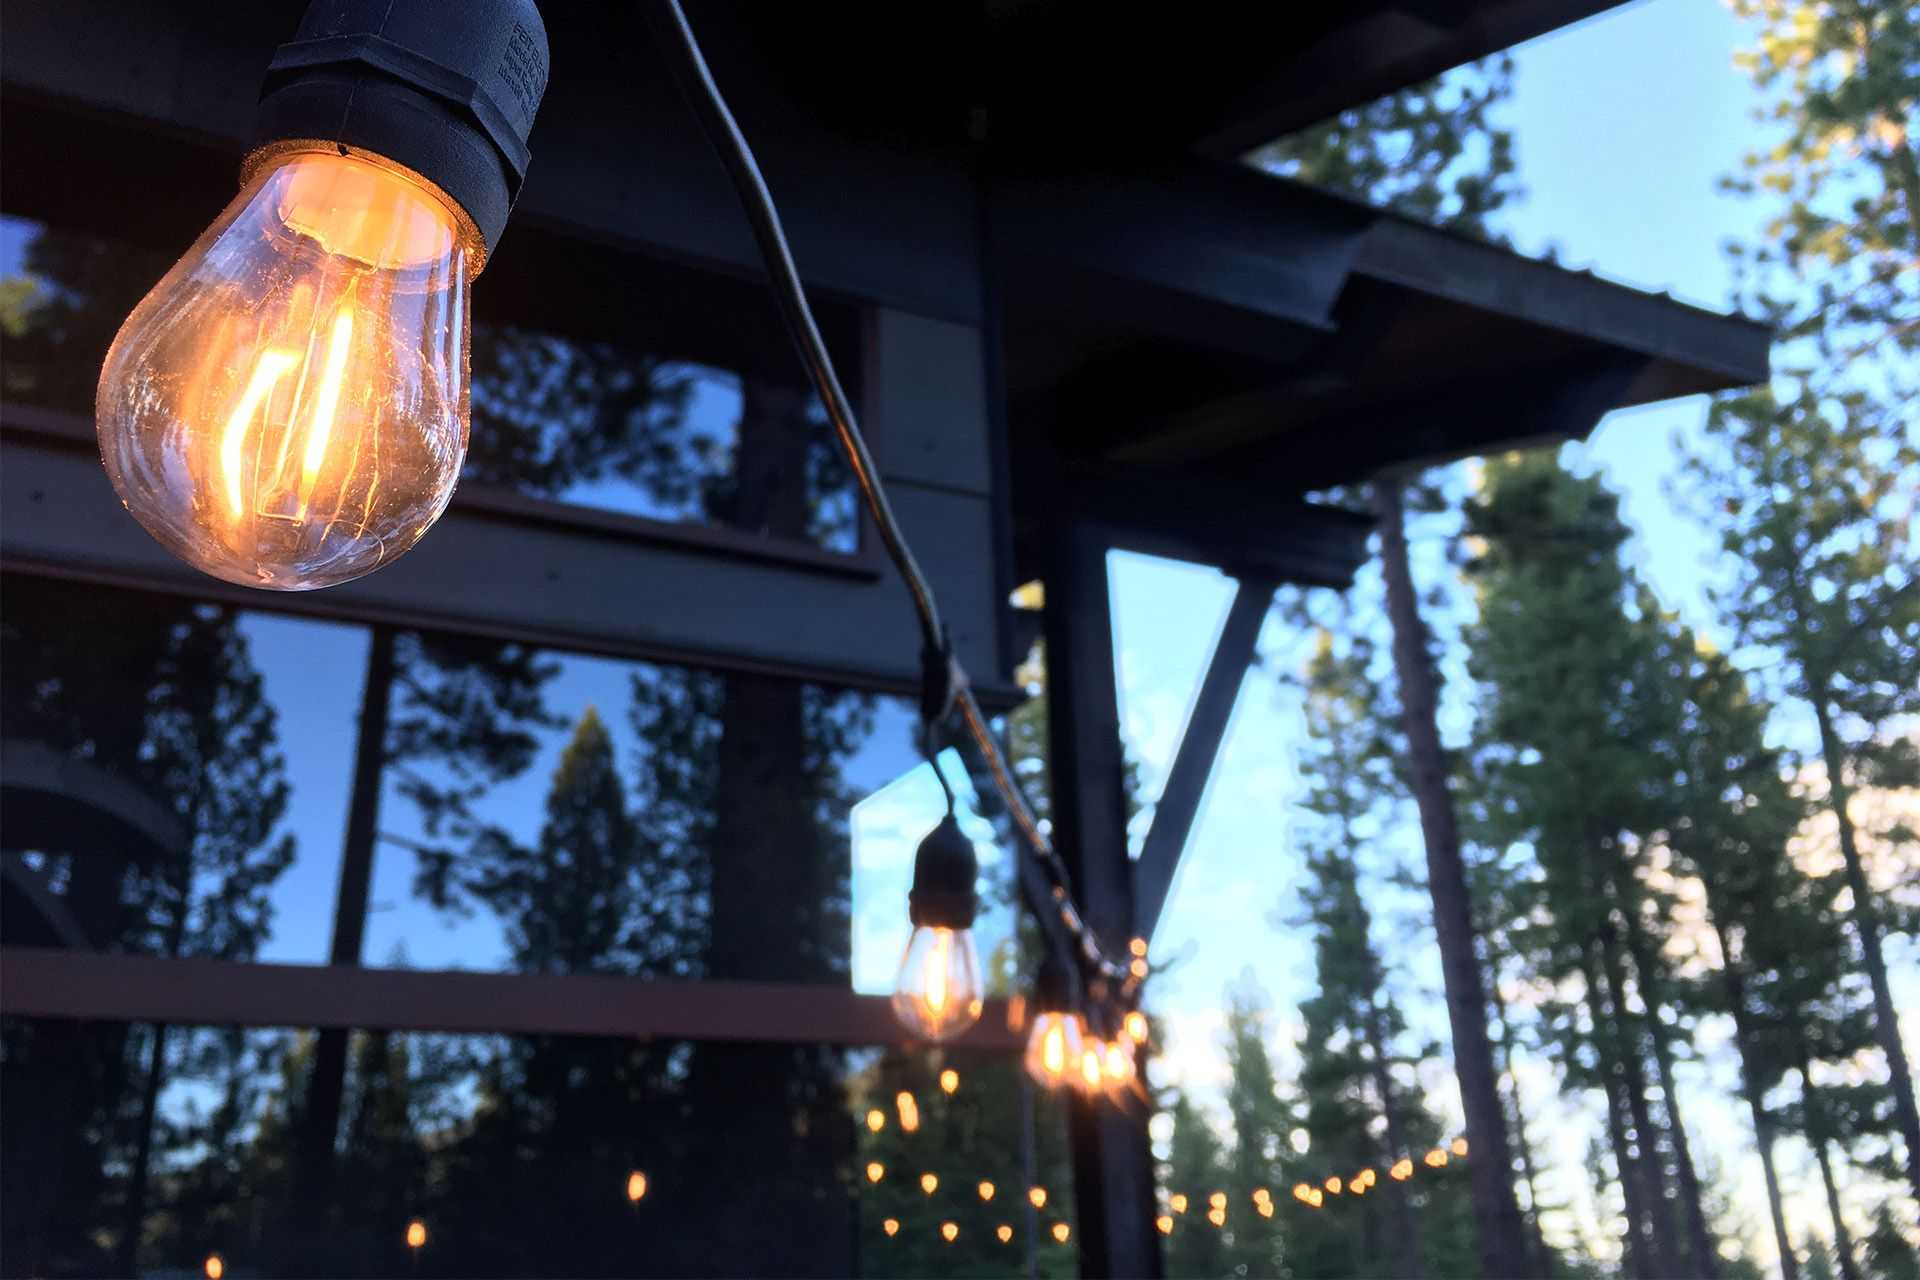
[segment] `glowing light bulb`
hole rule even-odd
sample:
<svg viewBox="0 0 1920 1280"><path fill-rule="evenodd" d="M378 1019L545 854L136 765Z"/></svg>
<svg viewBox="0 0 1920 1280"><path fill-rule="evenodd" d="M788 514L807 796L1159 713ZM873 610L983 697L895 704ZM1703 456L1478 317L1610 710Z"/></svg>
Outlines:
<svg viewBox="0 0 1920 1280"><path fill-rule="evenodd" d="M1077 1087L1089 1092L1098 1090L1102 1086L1104 1070L1103 1047L1099 1041L1095 1040L1083 1046L1080 1064L1079 1078L1076 1082Z"/></svg>
<svg viewBox="0 0 1920 1280"><path fill-rule="evenodd" d="M1155 1221L1157 1230L1163 1235L1170 1235L1173 1229L1174 1221L1172 1216L1163 1214L1158 1216Z"/></svg>
<svg viewBox="0 0 1920 1280"><path fill-rule="evenodd" d="M626 1195L630 1202L636 1203L646 1195L648 1187L647 1179L644 1173L636 1170L630 1173L626 1183Z"/></svg>
<svg viewBox="0 0 1920 1280"><path fill-rule="evenodd" d="M1102 1052L1102 1070L1106 1082L1110 1087L1130 1083L1136 1074L1133 1056L1126 1046L1117 1040L1105 1043Z"/></svg>
<svg viewBox="0 0 1920 1280"><path fill-rule="evenodd" d="M1224 1208L1215 1208L1209 1210L1207 1216L1209 1221L1216 1227L1224 1227L1226 1220L1226 1213Z"/></svg>
<svg viewBox="0 0 1920 1280"><path fill-rule="evenodd" d="M885 1127L885 1115L880 1109L870 1109L866 1115L866 1123L871 1132L878 1133Z"/></svg>
<svg viewBox="0 0 1920 1280"><path fill-rule="evenodd" d="M1127 1012L1124 1021L1124 1029L1127 1037L1136 1044L1143 1045L1148 1041L1150 1033L1150 1024L1145 1014L1137 1009Z"/></svg>
<svg viewBox="0 0 1920 1280"><path fill-rule="evenodd" d="M1056 1087L1069 1081L1071 1072L1080 1061L1082 1045L1081 1021L1076 1014L1050 1011L1037 1014L1028 1039L1024 1062L1026 1070L1036 1083L1046 1087Z"/></svg>
<svg viewBox="0 0 1920 1280"><path fill-rule="evenodd" d="M936 1191L939 1183L938 1176L930 1172L922 1175L920 1183L924 1193L930 1196Z"/></svg>
<svg viewBox="0 0 1920 1280"><path fill-rule="evenodd" d="M1271 1201L1271 1194L1269 1190L1263 1187L1255 1189L1252 1193L1251 1198L1255 1204L1265 1203Z"/></svg>
<svg viewBox="0 0 1920 1280"><path fill-rule="evenodd" d="M222 1280L225 1271L224 1260L216 1253L209 1254L205 1260L203 1268L207 1280Z"/></svg>
<svg viewBox="0 0 1920 1280"><path fill-rule="evenodd" d="M924 926L914 928L900 967L892 1002L896 1015L914 1034L937 1042L953 1038L971 1027L979 1018L984 1007L978 960L972 930Z"/></svg>
<svg viewBox="0 0 1920 1280"><path fill-rule="evenodd" d="M1469 1149L1468 1139L1463 1138L1455 1138L1450 1145L1453 1155L1463 1158L1467 1156Z"/></svg>
<svg viewBox="0 0 1920 1280"><path fill-rule="evenodd" d="M1322 1206L1324 1199L1323 1192L1316 1187L1310 1190L1308 1201L1310 1206L1317 1209Z"/></svg>
<svg viewBox="0 0 1920 1280"><path fill-rule="evenodd" d="M1275 1211L1273 1203L1269 1200L1260 1202L1256 1206L1257 1211L1263 1218L1271 1218Z"/></svg>
<svg viewBox="0 0 1920 1280"><path fill-rule="evenodd" d="M1010 1225L1002 1224L996 1228L996 1236L1002 1244L1010 1242L1013 1236L1013 1230Z"/></svg>
<svg viewBox="0 0 1920 1280"><path fill-rule="evenodd" d="M422 1248L427 1243L427 1230L422 1220L416 1219L410 1222L406 1229L405 1240L408 1247L415 1250Z"/></svg>
<svg viewBox="0 0 1920 1280"><path fill-rule="evenodd" d="M919 1126L919 1115L916 1101L910 1093L903 1091L896 1096L896 1107L901 1127L905 1132L916 1132Z"/></svg>
<svg viewBox="0 0 1920 1280"><path fill-rule="evenodd" d="M1136 957L1129 962L1129 973L1133 978L1144 980L1150 973L1148 962L1143 958Z"/></svg>
<svg viewBox="0 0 1920 1280"><path fill-rule="evenodd" d="M1311 1198L1312 1189L1307 1183L1296 1183L1291 1192L1296 1199L1304 1203L1309 1202Z"/></svg>
<svg viewBox="0 0 1920 1280"><path fill-rule="evenodd" d="M984 1202L991 1201L996 1193L995 1185L990 1181L983 1180L978 1184L977 1191L980 1199Z"/></svg>
<svg viewBox="0 0 1920 1280"><path fill-rule="evenodd" d="M1393 1179L1403 1181L1412 1176L1414 1166L1411 1159L1403 1157L1390 1168L1390 1175Z"/></svg>
<svg viewBox="0 0 1920 1280"><path fill-rule="evenodd" d="M882 1226L884 1231L887 1236L892 1237L898 1232L900 1225L897 1219L892 1218L888 1218L883 1221Z"/></svg>
<svg viewBox="0 0 1920 1280"><path fill-rule="evenodd" d="M1177 1193L1169 1197L1169 1205L1175 1213L1184 1215L1187 1210L1189 1201L1186 1195Z"/></svg>
<svg viewBox="0 0 1920 1280"><path fill-rule="evenodd" d="M1069 1241L1071 1232L1070 1227L1066 1222L1054 1223L1051 1229L1051 1233L1056 1242L1064 1245Z"/></svg>
<svg viewBox="0 0 1920 1280"><path fill-rule="evenodd" d="M373 156L290 144L267 153L239 195L128 317L107 354L96 393L97 432L105 470L128 511L168 550L206 573L244 585L290 591L324 587L368 574L411 547L443 511L453 491L468 441L468 286L484 255L479 234L464 212L425 178Z"/></svg>
<svg viewBox="0 0 1920 1280"><path fill-rule="evenodd" d="M943 1237L948 1243L954 1242L960 1232L957 1224L951 1221L942 1222L940 1230Z"/></svg>
<svg viewBox="0 0 1920 1280"><path fill-rule="evenodd" d="M1324 1186L1329 1193L1337 1195L1341 1194L1343 1186L1342 1180L1337 1176L1331 1176L1326 1179Z"/></svg>
<svg viewBox="0 0 1920 1280"><path fill-rule="evenodd" d="M941 1088L946 1094L951 1095L957 1091L960 1083L960 1077L956 1070L949 1068L942 1071L939 1077L939 1083Z"/></svg>
<svg viewBox="0 0 1920 1280"><path fill-rule="evenodd" d="M883 1165L878 1162L870 1162L866 1167L866 1175L870 1183L878 1183L884 1178L885 1170Z"/></svg>
<svg viewBox="0 0 1920 1280"><path fill-rule="evenodd" d="M1444 1149L1436 1148L1426 1154L1423 1161L1430 1167L1437 1168L1445 1166L1448 1162L1449 1158L1448 1154Z"/></svg>
<svg viewBox="0 0 1920 1280"><path fill-rule="evenodd" d="M1148 943L1144 938L1136 937L1130 940L1129 947L1130 952L1134 957L1143 958L1148 955Z"/></svg>
<svg viewBox="0 0 1920 1280"><path fill-rule="evenodd" d="M1227 1205L1228 1197L1224 1192L1217 1191L1209 1196L1209 1203L1212 1208L1224 1211Z"/></svg>
<svg viewBox="0 0 1920 1280"><path fill-rule="evenodd" d="M1035 1209L1044 1208L1048 1198L1048 1194L1044 1187L1036 1186L1030 1189L1028 1196L1030 1202Z"/></svg>

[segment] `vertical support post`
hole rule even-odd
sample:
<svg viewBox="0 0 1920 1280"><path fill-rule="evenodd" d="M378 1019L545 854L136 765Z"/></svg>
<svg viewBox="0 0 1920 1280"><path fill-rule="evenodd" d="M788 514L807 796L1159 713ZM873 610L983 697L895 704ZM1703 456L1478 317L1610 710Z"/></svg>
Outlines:
<svg viewBox="0 0 1920 1280"><path fill-rule="evenodd" d="M1051 817L1054 840L1074 880L1084 917L1110 954L1125 955L1134 926L1133 885L1126 838L1128 801L1118 715L1112 623L1104 539L1086 522L1064 522L1051 534L1045 578ZM1158 1277L1164 1274L1158 1236L1153 1223L1154 1188L1145 1103L1132 1096L1118 1101L1076 1099L1069 1113L1082 1276Z"/></svg>

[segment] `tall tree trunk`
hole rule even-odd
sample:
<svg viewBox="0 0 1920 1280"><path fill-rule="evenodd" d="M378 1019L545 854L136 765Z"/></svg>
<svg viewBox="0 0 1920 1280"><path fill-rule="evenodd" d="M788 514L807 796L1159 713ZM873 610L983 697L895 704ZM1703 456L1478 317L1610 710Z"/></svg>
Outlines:
<svg viewBox="0 0 1920 1280"><path fill-rule="evenodd" d="M1517 1151L1528 1196L1528 1206L1525 1218L1538 1272L1543 1276L1551 1273L1551 1258L1539 1224L1539 1196L1537 1188L1537 1172L1527 1132L1527 1123L1518 1079L1514 1071L1512 1057L1513 1031L1499 984L1499 969L1489 954L1489 989L1500 1046L1499 1070L1507 1080L1511 1102L1512 1138Z"/></svg>
<svg viewBox="0 0 1920 1280"><path fill-rule="evenodd" d="M1673 1056L1666 1026L1658 1015L1663 1001L1657 959L1636 915L1622 907L1638 984L1648 1011L1647 1023L1654 1050L1657 1073L1675 1154L1675 1162L1686 1218L1688 1241L1696 1275L1703 1280L1717 1280L1719 1270L1717 1253L1704 1212L1703 1196L1682 1117L1673 1070Z"/></svg>
<svg viewBox="0 0 1920 1280"><path fill-rule="evenodd" d="M1830 1130L1824 1105L1811 1078L1808 1055L1802 1043L1799 1064L1802 1080L1803 1101L1810 1138L1821 1172L1832 1225L1834 1246L1844 1280L1861 1280L1854 1256L1853 1241L1845 1224L1830 1155Z"/></svg>
<svg viewBox="0 0 1920 1280"><path fill-rule="evenodd" d="M1448 767L1437 726L1437 688L1412 579L1405 533L1402 490L1397 476L1381 476L1371 485L1380 525L1382 563L1393 635L1393 658L1401 696L1410 780L1420 814L1457 1076L1473 1158L1470 1169L1482 1275L1514 1278L1533 1274L1524 1225L1512 1184L1512 1166L1487 1023L1486 1001L1475 947L1471 905L1448 777Z"/></svg>
<svg viewBox="0 0 1920 1280"><path fill-rule="evenodd" d="M396 672L396 635L390 626L372 628L359 720L353 780L328 963L338 966L359 966L368 907L392 690ZM303 1274L324 1274L326 1264L319 1251L334 1204L333 1174L346 1076L350 1031L338 1027L319 1030L300 1123L295 1189L285 1209L289 1217L285 1256Z"/></svg>
<svg viewBox="0 0 1920 1280"><path fill-rule="evenodd" d="M1621 1187L1626 1228L1623 1238L1625 1273L1641 1280L1651 1280L1658 1275L1652 1218L1646 1199L1645 1180L1641 1167L1644 1151L1637 1152L1630 1136L1629 1106L1625 1096L1625 1073L1619 1061L1620 1036L1602 978L1597 943L1588 943L1583 968L1587 989L1586 1001L1593 1026L1592 1040L1603 1084L1607 1114L1609 1140L1614 1152L1618 1180Z"/></svg>
<svg viewBox="0 0 1920 1280"><path fill-rule="evenodd" d="M1870 886L1866 880L1848 807L1852 791L1845 779L1844 752L1833 723L1831 709L1823 693L1813 699L1832 808L1836 816L1838 836L1852 902L1850 914L1860 940L1873 995L1876 1035L1887 1059L1895 1107L1895 1118L1905 1146L1907 1176L1915 1198L1920 1198L1920 1111L1916 1107L1912 1076L1903 1047L1881 947L1879 923Z"/></svg>
<svg viewBox="0 0 1920 1280"><path fill-rule="evenodd" d="M1671 1234L1667 1172L1660 1148L1660 1130L1655 1126L1647 1101L1648 1089L1640 1035L1634 1015L1627 1009L1623 962L1616 932L1609 921L1601 930L1600 951L1608 999L1614 1015L1624 1094L1640 1159L1638 1164L1643 1178L1650 1236L1650 1261L1656 1275L1671 1276L1681 1273L1678 1259L1670 1248Z"/></svg>
<svg viewBox="0 0 1920 1280"><path fill-rule="evenodd" d="M1730 948L1727 933L1715 919L1714 926L1724 963L1723 980L1735 1027L1735 1038L1741 1061L1742 1092L1749 1106L1754 1126L1756 1145L1761 1161L1783 1280L1799 1280L1799 1262L1789 1233L1774 1157L1775 1128L1771 1114L1766 1110L1757 1074L1752 1067L1758 1049L1747 1001L1743 971Z"/></svg>
<svg viewBox="0 0 1920 1280"><path fill-rule="evenodd" d="M1371 1072L1385 1122L1387 1142L1392 1154L1389 1162L1409 1153L1402 1117L1392 1084L1381 1012L1377 1007L1369 1006L1365 1029L1372 1054ZM1418 1211L1405 1185L1396 1181L1388 1190L1398 1224L1396 1248L1400 1274L1411 1280L1420 1280L1424 1275L1421 1226Z"/></svg>

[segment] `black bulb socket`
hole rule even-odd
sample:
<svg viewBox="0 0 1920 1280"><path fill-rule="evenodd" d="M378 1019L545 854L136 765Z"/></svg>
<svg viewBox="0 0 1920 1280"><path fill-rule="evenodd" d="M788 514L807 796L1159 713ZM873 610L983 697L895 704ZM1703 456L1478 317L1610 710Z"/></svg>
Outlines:
<svg viewBox="0 0 1920 1280"><path fill-rule="evenodd" d="M278 47L263 84L252 150L243 168L243 182L291 145L335 147L344 155L363 150L397 163L429 180L459 206L491 256L521 188L529 162L528 137L549 76L549 51L544 23L532 0L312 0L292 40Z"/></svg>
<svg viewBox="0 0 1920 1280"><path fill-rule="evenodd" d="M915 856L913 880L909 896L910 920L914 927L936 927L959 930L972 928L977 911L976 881L978 876L978 862L973 844L962 832L954 816L949 813L921 842Z"/></svg>

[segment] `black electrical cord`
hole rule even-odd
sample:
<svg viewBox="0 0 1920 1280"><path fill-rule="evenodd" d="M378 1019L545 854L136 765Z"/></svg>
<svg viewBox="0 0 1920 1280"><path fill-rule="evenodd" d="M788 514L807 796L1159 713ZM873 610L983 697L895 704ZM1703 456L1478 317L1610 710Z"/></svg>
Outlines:
<svg viewBox="0 0 1920 1280"><path fill-rule="evenodd" d="M644 8L656 32L678 55L672 60L682 88L729 175L760 249L778 309L845 453L858 488L883 543L909 590L922 634L926 683L944 689L942 716L957 709L980 752L1009 815L1049 879L1052 914L1039 915L1044 928L1052 918L1074 938L1082 964L1129 995L1139 986L1134 968L1108 959L1073 905L1072 880L1017 783L947 639L933 592L899 527L853 411L813 317L773 201L750 148L715 81L678 0L654 0Z"/></svg>

